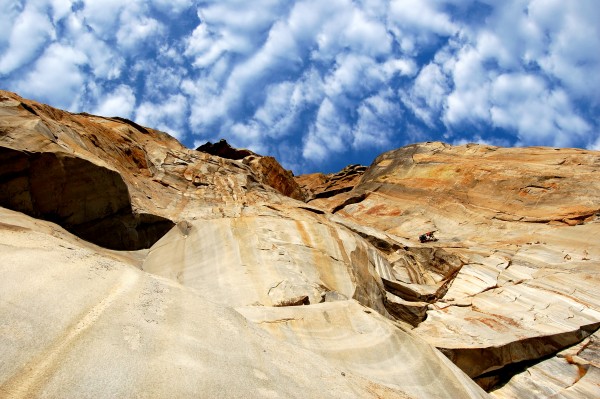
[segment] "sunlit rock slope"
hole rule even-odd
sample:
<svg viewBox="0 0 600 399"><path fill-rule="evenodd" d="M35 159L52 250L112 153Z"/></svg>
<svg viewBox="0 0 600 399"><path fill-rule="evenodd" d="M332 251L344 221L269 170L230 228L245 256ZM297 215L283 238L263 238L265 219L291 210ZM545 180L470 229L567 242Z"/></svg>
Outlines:
<svg viewBox="0 0 600 399"><path fill-rule="evenodd" d="M512 398L600 398L598 339L600 323L600 152L571 149L537 148L503 148L481 145L450 146L442 143L416 144L380 155L369 168L353 165L336 174L294 176L271 158L232 148L225 141L190 150L166 134L118 117L110 118L65 112L0 90L0 397L257 397ZM419 235L433 230L437 241L420 242Z"/></svg>
<svg viewBox="0 0 600 399"><path fill-rule="evenodd" d="M392 269L388 257L357 227L318 207L289 197L301 198L292 175L270 159L249 153L236 160L185 148L168 135L124 119L69 113L4 92L0 93L0 397L17 398L48 397L172 397L425 398L483 398L489 395L431 344L412 332L412 326L391 314L388 293L379 271Z"/></svg>

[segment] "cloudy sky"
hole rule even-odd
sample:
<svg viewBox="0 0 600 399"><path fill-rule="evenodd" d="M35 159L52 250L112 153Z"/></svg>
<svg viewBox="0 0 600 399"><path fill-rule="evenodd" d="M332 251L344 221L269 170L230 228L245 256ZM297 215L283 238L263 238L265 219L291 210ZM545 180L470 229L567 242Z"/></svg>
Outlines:
<svg viewBox="0 0 600 399"><path fill-rule="evenodd" d="M233 145L276 157L296 173L339 170L348 163L370 164L380 152L415 142L439 140L454 144L478 142L507 146L541 145L600 149L600 1L594 0L231 0L200 1L186 0L0 0L0 88L65 109L128 118L174 135L189 147L226 137Z"/></svg>

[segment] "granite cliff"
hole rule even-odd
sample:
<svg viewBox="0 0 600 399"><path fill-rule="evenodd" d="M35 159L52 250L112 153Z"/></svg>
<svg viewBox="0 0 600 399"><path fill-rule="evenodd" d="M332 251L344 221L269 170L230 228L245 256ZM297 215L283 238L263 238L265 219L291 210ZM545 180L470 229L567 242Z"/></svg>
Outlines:
<svg viewBox="0 0 600 399"><path fill-rule="evenodd" d="M121 118L68 113L0 90L0 397L376 397L381 398L600 397L599 310L600 152L545 148L509 149L477 145L453 147L442 143L417 144L383 154L369 167L354 165L334 175L293 176L273 159L217 143L190 150L166 134ZM439 241L419 243L418 234L434 230Z"/></svg>

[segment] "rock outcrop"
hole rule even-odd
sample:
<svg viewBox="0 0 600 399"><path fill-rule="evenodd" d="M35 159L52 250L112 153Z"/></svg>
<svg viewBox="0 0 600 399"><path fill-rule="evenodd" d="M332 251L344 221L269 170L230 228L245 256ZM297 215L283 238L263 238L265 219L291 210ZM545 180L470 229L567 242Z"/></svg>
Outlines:
<svg viewBox="0 0 600 399"><path fill-rule="evenodd" d="M597 266L600 260L596 237L600 234L600 153L586 150L542 148L510 149L479 145L451 146L440 143L428 143L407 147L384 154L377 159L352 191L322 200L320 205L351 224L362 226L363 234L373 236L372 243L389 243L381 246L391 269L377 269L390 293L400 297L405 315L396 314L417 326L415 332L440 349L469 375L489 389L499 381L505 381L524 364L530 366L577 344L600 328L600 299L596 288L600 282ZM420 244L418 235L433 230L439 241ZM419 319L414 310L423 309L423 302L429 303L425 318ZM429 254L445 251L443 266Z"/></svg>
<svg viewBox="0 0 600 399"><path fill-rule="evenodd" d="M0 397L323 397L446 398L474 398L497 397L599 397L598 332L600 325L599 265L600 261L600 152L571 149L533 148L510 149L479 145L451 146L441 143L416 144L383 154L368 168L354 165L335 175L294 176L273 159L218 143L197 151L188 149L166 134L125 119L68 113L0 91ZM418 236L433 230L438 241L421 243Z"/></svg>
<svg viewBox="0 0 600 399"><path fill-rule="evenodd" d="M357 185L367 168L361 165L349 165L339 172L328 174L316 173L297 176L295 180L306 193L306 200L310 201L321 198L328 198L352 190Z"/></svg>
<svg viewBox="0 0 600 399"><path fill-rule="evenodd" d="M302 201L306 199L306 195L295 180L292 172L283 168L275 158L267 156L261 156L253 152L246 149L237 149L232 147L226 140L222 139L216 143L208 142L200 146L195 150L228 159L236 160L240 160L245 164L251 167L260 182L273 188L286 196Z"/></svg>
<svg viewBox="0 0 600 399"><path fill-rule="evenodd" d="M1 181L3 194L0 210L0 293L0 397L323 397L369 397L404 398L450 397L485 398L487 394L435 348L409 331L409 326L391 316L385 286L377 270L392 268L386 256L372 244L369 235L347 226L330 213L282 194L285 179L293 180L291 174L267 172L268 158L250 154L238 160L187 149L164 133L122 119L68 113L0 91L0 153L3 157ZM137 235L139 241L131 247L128 239ZM154 224L165 222L164 228L153 230Z"/></svg>

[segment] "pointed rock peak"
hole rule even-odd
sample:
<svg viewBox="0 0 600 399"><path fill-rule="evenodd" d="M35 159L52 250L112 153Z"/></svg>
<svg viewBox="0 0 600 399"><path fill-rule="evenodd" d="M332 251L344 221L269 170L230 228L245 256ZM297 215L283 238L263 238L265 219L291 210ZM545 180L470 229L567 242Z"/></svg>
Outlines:
<svg viewBox="0 0 600 399"><path fill-rule="evenodd" d="M225 139L222 139L216 143L208 142L196 148L197 151L204 152L213 155L228 159L239 160L251 155L258 155L253 152L249 150L245 149L238 149L231 146Z"/></svg>

